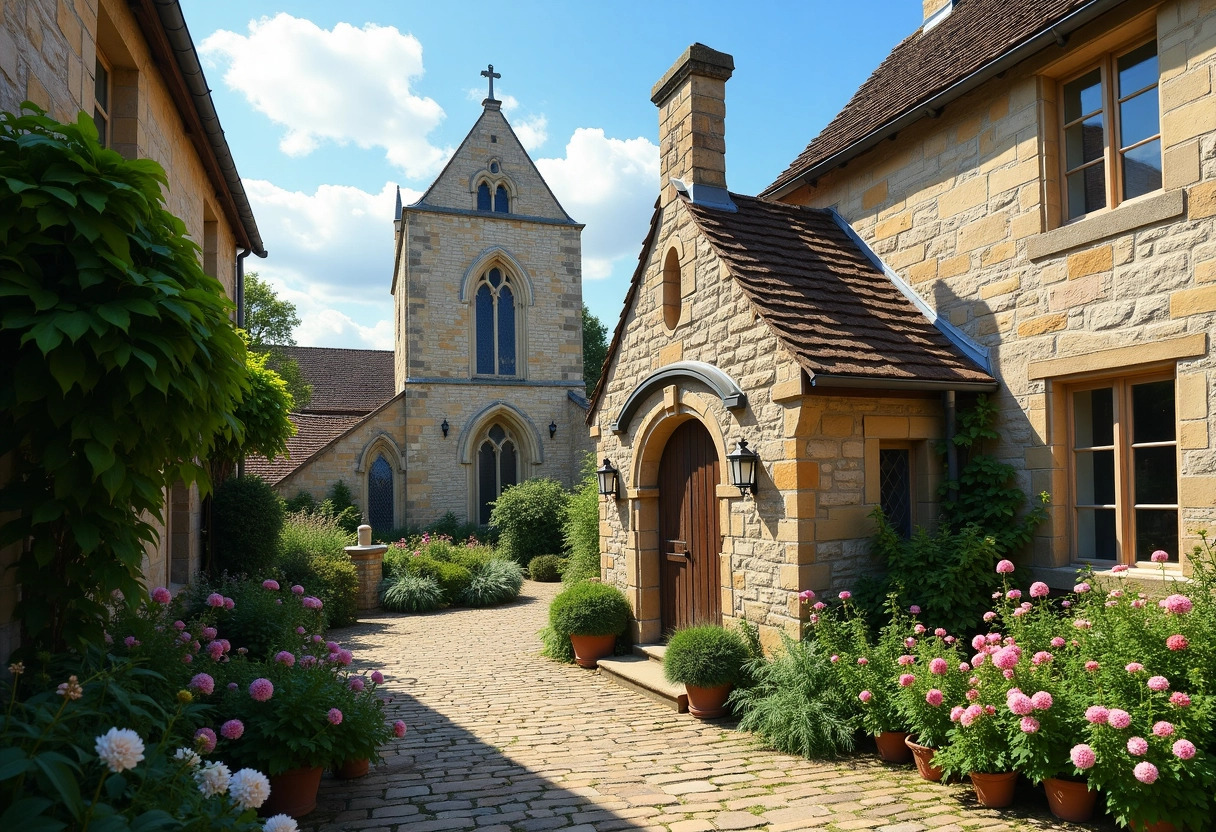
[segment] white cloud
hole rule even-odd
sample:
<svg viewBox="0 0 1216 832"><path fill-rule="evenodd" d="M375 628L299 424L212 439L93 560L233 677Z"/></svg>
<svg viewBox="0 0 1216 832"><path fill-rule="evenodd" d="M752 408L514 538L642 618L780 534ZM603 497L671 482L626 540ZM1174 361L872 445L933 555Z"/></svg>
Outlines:
<svg viewBox="0 0 1216 832"><path fill-rule="evenodd" d="M537 159L537 166L566 211L574 218L587 226L583 233L583 278L590 280L606 278L611 274L614 263L622 258L636 258L644 237L658 190L659 158L658 147L645 138L624 140L606 137L601 128L577 128L567 144L565 158Z"/></svg>
<svg viewBox="0 0 1216 832"><path fill-rule="evenodd" d="M287 129L278 145L283 152L295 156L306 155L325 142L384 150L386 159L412 178L434 174L453 151L432 146L426 137L446 115L436 101L411 93L410 82L423 74L422 45L416 38L391 26L338 24L326 31L310 21L281 13L250 22L247 35L221 29L202 41L200 52L209 59L226 64L224 83L244 95L252 107Z"/></svg>

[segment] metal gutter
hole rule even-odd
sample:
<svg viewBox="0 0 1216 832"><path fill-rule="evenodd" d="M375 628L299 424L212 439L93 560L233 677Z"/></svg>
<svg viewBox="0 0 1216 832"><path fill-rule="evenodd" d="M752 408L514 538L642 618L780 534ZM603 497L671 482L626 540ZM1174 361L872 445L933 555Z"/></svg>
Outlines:
<svg viewBox="0 0 1216 832"><path fill-rule="evenodd" d="M811 387L823 388L881 389L888 390L993 392L999 389L999 382L976 382L972 381L883 378L864 376L826 375L821 374L809 376Z"/></svg>
<svg viewBox="0 0 1216 832"><path fill-rule="evenodd" d="M846 163L874 147L892 135L910 126L925 117L936 117L947 104L970 92L995 76L1007 71L1042 49L1052 45L1062 45L1068 35L1120 4L1125 0L1093 0L1095 1L1067 15L1054 24L962 78L935 95L876 128L862 138L798 174L786 183L761 192L760 197L780 199L803 185Z"/></svg>

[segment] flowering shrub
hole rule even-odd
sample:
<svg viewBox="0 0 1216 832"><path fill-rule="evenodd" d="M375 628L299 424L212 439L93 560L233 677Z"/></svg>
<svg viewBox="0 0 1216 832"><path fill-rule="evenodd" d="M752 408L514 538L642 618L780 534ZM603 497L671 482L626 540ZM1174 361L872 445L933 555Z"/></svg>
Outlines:
<svg viewBox="0 0 1216 832"><path fill-rule="evenodd" d="M971 668L967 663L956 639L941 628L930 631L918 622L912 625L915 640L912 646L904 645L905 650L897 661L903 661L906 675L912 676L911 683L895 688L895 705L908 731L916 735L916 742L931 747L939 747L945 744L947 734L952 726L950 715L951 705L962 700L967 686Z"/></svg>

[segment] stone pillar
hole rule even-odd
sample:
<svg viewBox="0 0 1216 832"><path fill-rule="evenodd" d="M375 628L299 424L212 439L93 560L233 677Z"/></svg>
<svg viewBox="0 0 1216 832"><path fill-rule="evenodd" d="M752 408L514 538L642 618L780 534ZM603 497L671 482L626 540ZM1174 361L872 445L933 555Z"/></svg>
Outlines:
<svg viewBox="0 0 1216 832"><path fill-rule="evenodd" d="M361 612L379 609L378 589L382 576L382 567L383 555L387 550L388 546L384 544L371 544L371 527L365 524L358 527L358 545L344 548L355 567L359 582L356 609Z"/></svg>
<svg viewBox="0 0 1216 832"><path fill-rule="evenodd" d="M696 43L687 48L676 62L653 87L651 100L659 108L660 186L663 204L669 202L675 192L667 187L670 179L677 178L694 189L700 185L725 191L727 186L725 172L725 82L733 75L733 56Z"/></svg>

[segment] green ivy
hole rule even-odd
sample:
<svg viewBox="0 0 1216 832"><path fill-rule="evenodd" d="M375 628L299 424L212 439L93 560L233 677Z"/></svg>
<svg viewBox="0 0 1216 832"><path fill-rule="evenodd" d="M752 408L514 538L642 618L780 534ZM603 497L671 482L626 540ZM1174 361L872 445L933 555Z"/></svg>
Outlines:
<svg viewBox="0 0 1216 832"><path fill-rule="evenodd" d="M155 543L165 487L179 480L210 488L204 461L219 441L243 441L243 429L235 413L248 386L244 345L228 318L232 308L220 284L201 270L198 246L188 238L184 224L164 208L165 171L152 160L128 160L98 144L92 120L83 112L75 124L61 125L27 102L20 115L0 113L0 366L0 457L11 455L11 472L0 493L0 545L30 540L17 565L17 581L38 591L25 593L17 609L28 646L75 647L102 639L107 603L117 590L132 602L141 595L141 567L145 546Z"/></svg>

